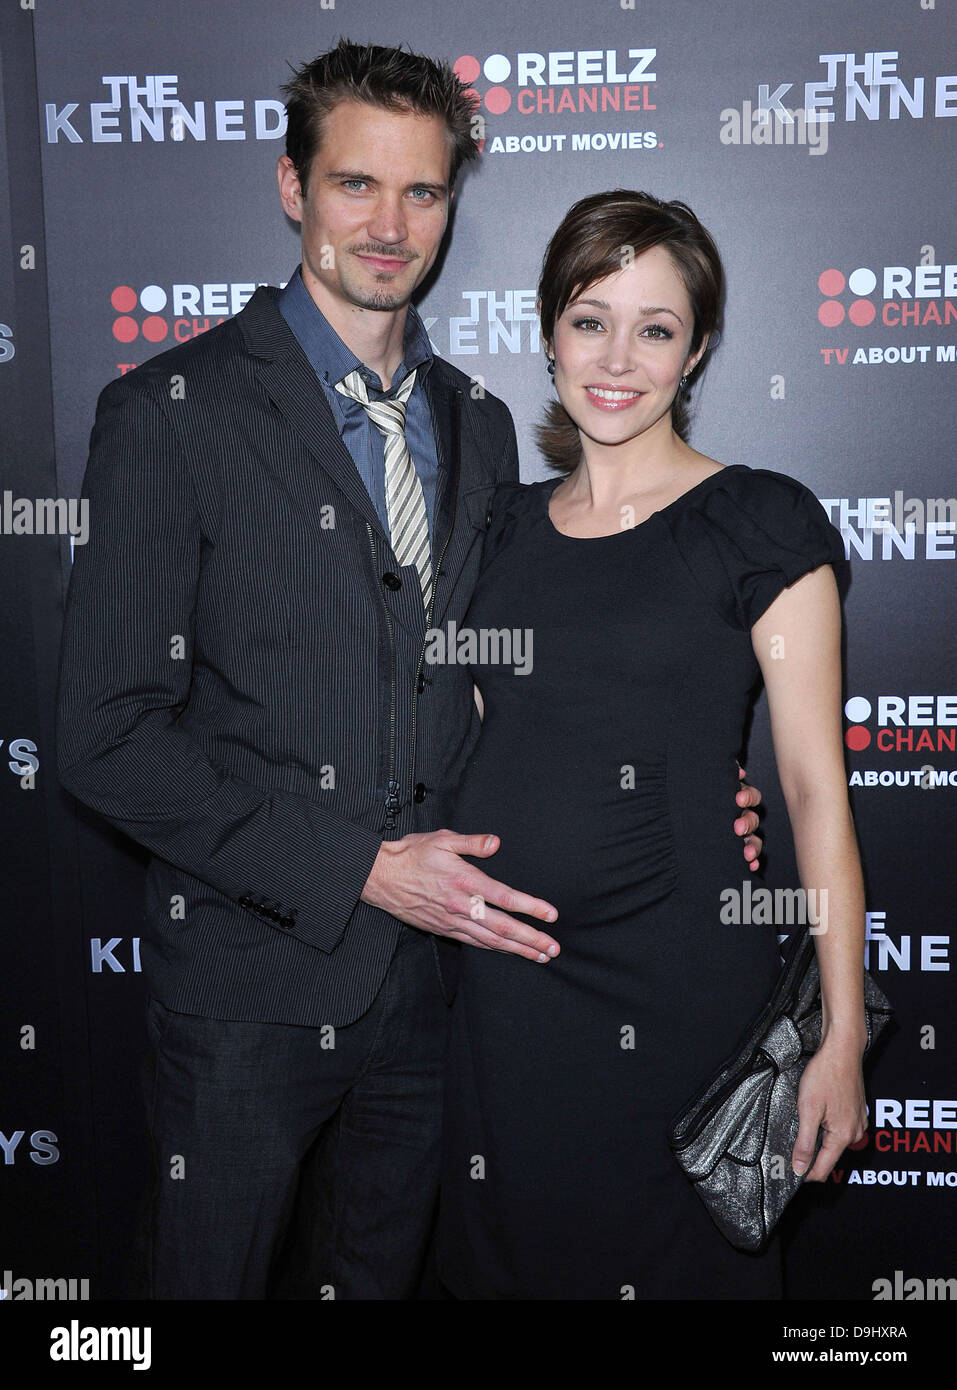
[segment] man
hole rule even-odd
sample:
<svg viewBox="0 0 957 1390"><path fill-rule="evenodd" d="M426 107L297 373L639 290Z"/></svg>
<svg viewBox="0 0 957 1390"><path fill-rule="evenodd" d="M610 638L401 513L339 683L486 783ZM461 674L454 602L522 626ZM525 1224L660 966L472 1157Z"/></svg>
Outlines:
<svg viewBox="0 0 957 1390"><path fill-rule="evenodd" d="M110 384L100 397L84 488L95 524L75 564L65 623L59 697L59 770L64 786L150 850L142 963L150 991L146 1080L154 1165L149 1261L153 1298L260 1298L302 1292L339 1298L410 1298L421 1272L435 1197L445 1019L459 942L549 963L558 941L510 914L553 922L554 907L493 879L460 857L495 854L494 826L451 832L451 797L480 727L465 667L424 664L425 629L463 620L475 579L494 485L519 477L514 429L506 407L432 352L410 298L433 264L445 232L457 168L475 155L469 102L448 66L396 50L339 43L287 83L288 134L277 177L283 210L302 227L302 265L284 290L261 288L237 317Z"/></svg>

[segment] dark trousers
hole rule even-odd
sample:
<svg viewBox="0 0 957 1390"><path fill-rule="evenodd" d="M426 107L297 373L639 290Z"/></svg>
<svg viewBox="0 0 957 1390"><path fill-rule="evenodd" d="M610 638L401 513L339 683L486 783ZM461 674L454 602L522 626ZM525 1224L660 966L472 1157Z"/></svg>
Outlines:
<svg viewBox="0 0 957 1390"><path fill-rule="evenodd" d="M334 1029L208 1019L177 1013L151 999L148 1013L149 1052L143 1070L154 1168L146 1235L149 1297L156 1299L253 1299L276 1298L401 1299L414 1297L422 1274L438 1190L443 1065L448 1016L428 935L404 927L382 986L371 1008L355 1023Z"/></svg>

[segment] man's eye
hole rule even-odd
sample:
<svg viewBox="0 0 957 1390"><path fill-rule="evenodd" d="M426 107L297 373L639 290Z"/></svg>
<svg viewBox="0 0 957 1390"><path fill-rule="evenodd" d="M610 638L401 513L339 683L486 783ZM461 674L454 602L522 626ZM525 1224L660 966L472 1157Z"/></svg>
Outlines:
<svg viewBox="0 0 957 1390"><path fill-rule="evenodd" d="M343 186L348 188L365 187L365 181L357 179L349 179L347 180L343 180Z"/></svg>
<svg viewBox="0 0 957 1390"><path fill-rule="evenodd" d="M428 189L413 189L412 191L415 196L415 200L425 202L433 197L432 191Z"/></svg>

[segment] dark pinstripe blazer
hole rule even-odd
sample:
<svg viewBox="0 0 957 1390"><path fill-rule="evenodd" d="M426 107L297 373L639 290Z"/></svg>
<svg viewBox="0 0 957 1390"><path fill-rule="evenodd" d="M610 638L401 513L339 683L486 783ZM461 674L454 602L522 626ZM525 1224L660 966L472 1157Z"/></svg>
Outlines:
<svg viewBox="0 0 957 1390"><path fill-rule="evenodd" d="M358 900L382 839L447 826L452 793L479 729L465 667L421 664L426 622L414 567L400 569L311 366L276 306L277 289L264 286L234 319L153 359L107 386L99 400L82 495L90 499L91 539L77 550L66 608L58 692L58 768L63 786L149 850L142 957L151 994L172 1009L211 1017L310 1024L351 1022L369 1007L401 930L395 918ZM425 378L439 460L434 562L438 568L432 626L461 623L476 579L491 494L498 481L518 479L515 432L506 407L438 357ZM442 942L443 962L459 949Z"/></svg>

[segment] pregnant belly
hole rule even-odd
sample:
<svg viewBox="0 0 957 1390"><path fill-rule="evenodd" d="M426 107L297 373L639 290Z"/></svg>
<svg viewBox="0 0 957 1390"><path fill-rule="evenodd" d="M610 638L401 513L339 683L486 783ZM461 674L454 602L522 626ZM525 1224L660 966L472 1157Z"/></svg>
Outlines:
<svg viewBox="0 0 957 1390"><path fill-rule="evenodd" d="M500 849L488 859L472 860L490 876L512 888L544 898L557 907L564 929L617 923L672 891L678 876L668 812L663 764L624 769L616 757L557 757L536 739L517 751L513 738L502 741L484 734L466 770L456 801L450 827L462 833L493 833L500 837Z"/></svg>

